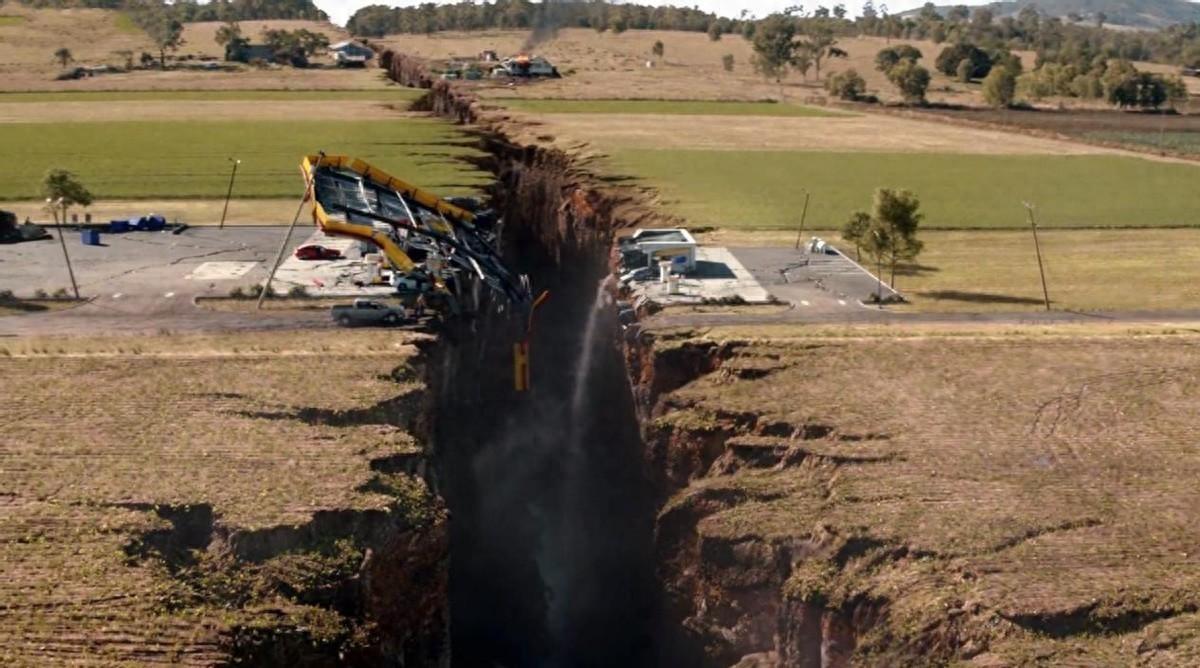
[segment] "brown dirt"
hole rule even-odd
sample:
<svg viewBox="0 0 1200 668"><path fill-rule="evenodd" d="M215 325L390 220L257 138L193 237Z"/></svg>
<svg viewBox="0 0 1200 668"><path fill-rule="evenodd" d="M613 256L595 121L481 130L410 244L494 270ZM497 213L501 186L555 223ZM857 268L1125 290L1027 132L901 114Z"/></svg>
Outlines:
<svg viewBox="0 0 1200 668"><path fill-rule="evenodd" d="M1068 337L977 339L959 334L907 340L889 338L789 340L783 332L736 343L737 332L718 329L697 338L663 332L653 361L640 361L642 385L665 392L653 413L650 449L667 483L680 486L659 517L660 554L666 561L668 584L710 656L734 662L745 654L775 651L785 666L802 664L802 653L824 649L870 665L922 665L986 655L998 665L1128 665L1153 659L1154 665L1189 665L1200 647L1200 567L1193 542L1197 515L1195 421L1185 407L1196 400L1196 336L1178 335L1162 339ZM695 370L673 382L659 378L686 367Z"/></svg>
<svg viewBox="0 0 1200 668"><path fill-rule="evenodd" d="M939 124L890 116L867 114L832 117L669 116L659 115L573 114L539 115L521 113L513 116L529 125L529 134L554 137L566 142L587 141L600 150L615 148L652 148L726 150L801 150L847 152L866 151L979 154L1044 154L1067 155L1103 153L1106 149L1068 142Z"/></svg>
<svg viewBox="0 0 1200 668"><path fill-rule="evenodd" d="M290 120L301 118L308 120L340 120L353 117L357 120L370 120L384 118L398 119L415 116L405 111L397 110L395 103L360 100L327 101L305 100L288 101L242 100L198 101L144 100L140 101L77 102L40 102L0 103L0 123L16 123L132 121L157 121Z"/></svg>
<svg viewBox="0 0 1200 668"><path fill-rule="evenodd" d="M4 344L0 375L10 392L8 416L21 427L0 434L0 465L7 481L0 502L0 559L5 575L0 590L0 658L7 666L90 661L139 664L168 661L210 665L242 652L247 626L282 632L268 647L294 634L315 639L349 624L328 606L329 587L340 587L339 567L406 587L405 559L427 559L425 590L408 592L403 605L378 610L368 583L363 608L366 619L420 610L434 623L439 612L420 596L438 596L436 538L401 523L406 514L437 512L419 494L400 501L376 484L373 463L421 452L409 426L421 404L419 379L389 373L408 364L416 351L394 333L303 332L299 333L110 339L17 339ZM407 546L363 562L362 546L403 533ZM340 537L353 542L360 552L343 563L326 550ZM390 558L420 544L429 546L425 554ZM394 480L421 489L417 479L400 471Z"/></svg>

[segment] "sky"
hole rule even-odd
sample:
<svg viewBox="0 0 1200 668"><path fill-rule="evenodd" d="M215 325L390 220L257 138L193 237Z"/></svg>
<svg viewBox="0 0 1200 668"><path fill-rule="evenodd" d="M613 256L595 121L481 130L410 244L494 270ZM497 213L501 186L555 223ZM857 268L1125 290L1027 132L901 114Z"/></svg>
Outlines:
<svg viewBox="0 0 1200 668"><path fill-rule="evenodd" d="M680 0L674 2L655 2L651 0L640 0L639 4L689 6L697 6L704 10L732 17L738 16L742 10L748 10L757 16L761 17L793 5L801 5L810 10L822 4L831 7L836 4L838 0L810 0L806 2L799 0ZM315 0L315 4L330 15L332 21L343 26L348 18L360 7L372 4L384 4L394 6L409 6L421 4L421 0L402 0L398 1L376 0ZM925 0L874 0L877 8L885 4L892 13L896 13L921 6ZM862 4L862 0L843 0L850 14L856 15ZM962 4L983 4L983 0L963 0ZM935 4L951 4L949 0L935 0Z"/></svg>

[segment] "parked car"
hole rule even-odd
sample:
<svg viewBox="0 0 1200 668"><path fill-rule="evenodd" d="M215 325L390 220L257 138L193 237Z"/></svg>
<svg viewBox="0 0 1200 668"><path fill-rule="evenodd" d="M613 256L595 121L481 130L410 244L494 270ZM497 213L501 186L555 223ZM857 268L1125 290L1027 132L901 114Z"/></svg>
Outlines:
<svg viewBox="0 0 1200 668"><path fill-rule="evenodd" d="M342 253L338 250L318 245L307 245L299 247L295 252L295 256L301 260L336 260L343 259Z"/></svg>
<svg viewBox="0 0 1200 668"><path fill-rule="evenodd" d="M341 326L346 327L358 325L398 325L406 320L406 312L402 306L392 306L379 301L367 299L356 299L352 305L337 305L332 307L330 316Z"/></svg>

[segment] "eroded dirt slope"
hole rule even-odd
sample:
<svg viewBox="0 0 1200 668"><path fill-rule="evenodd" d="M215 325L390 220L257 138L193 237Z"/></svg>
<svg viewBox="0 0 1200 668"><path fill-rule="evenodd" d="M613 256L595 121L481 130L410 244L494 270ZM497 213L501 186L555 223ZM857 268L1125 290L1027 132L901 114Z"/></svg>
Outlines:
<svg viewBox="0 0 1200 668"><path fill-rule="evenodd" d="M0 660L7 665L42 665L77 662L289 665L298 662L406 660L429 666L444 656L446 552L445 515L425 480L419 417L425 398L413 342L391 333L310 332L126 339L13 339L0 352L0 378L6 390L5 428L0 435L0 567Z"/></svg>
<svg viewBox="0 0 1200 668"><path fill-rule="evenodd" d="M649 455L668 496L658 519L659 566L679 615L715 665L729 665L752 653L784 665L925 665L968 660L973 665L1194 665L1200 658L1200 550L1196 540L1200 505L1195 411L1200 375L1195 359L1200 341L1191 336L1023 337L806 338L795 330L660 332L655 343L630 349L647 419Z"/></svg>

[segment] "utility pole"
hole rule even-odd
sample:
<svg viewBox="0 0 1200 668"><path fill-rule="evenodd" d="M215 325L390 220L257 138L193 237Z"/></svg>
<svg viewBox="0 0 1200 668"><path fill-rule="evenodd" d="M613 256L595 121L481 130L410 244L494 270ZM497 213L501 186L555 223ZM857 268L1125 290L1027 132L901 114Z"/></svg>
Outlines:
<svg viewBox="0 0 1200 668"><path fill-rule="evenodd" d="M240 164L240 159L228 158L233 164L232 170L221 218L219 225L219 229L223 229L230 200L238 167Z"/></svg>
<svg viewBox="0 0 1200 668"><path fill-rule="evenodd" d="M74 295L76 300L80 300L80 295L65 241L65 230L67 206L62 197L55 201L47 198L46 203L52 210L56 224L58 228L60 242L71 282ZM60 225L58 211L60 204L62 207L62 221Z"/></svg>
<svg viewBox="0 0 1200 668"><path fill-rule="evenodd" d="M1037 231L1037 225L1034 214L1034 205L1024 201L1023 203L1027 210L1033 236L1043 291L1046 311L1051 311L1051 306L1042 257L1040 250L1040 244Z"/></svg>
<svg viewBox="0 0 1200 668"><path fill-rule="evenodd" d="M805 190L805 198L802 213L802 215L798 231L797 238L794 249L799 250L801 244L808 206L809 205L810 193Z"/></svg>
<svg viewBox="0 0 1200 668"><path fill-rule="evenodd" d="M256 309L261 310L263 302L270 290L272 281L285 253L293 231L303 210L305 204L309 199L313 189L316 174L326 154L322 151L318 155L318 159L307 180L305 190L293 219L281 244L279 251L270 271L268 278L258 298Z"/></svg>
<svg viewBox="0 0 1200 668"><path fill-rule="evenodd" d="M882 254L881 252L877 254L877 302L878 308L883 309L882 296ZM876 241L877 250L882 248L882 242L879 236L879 232L877 229L872 231Z"/></svg>

